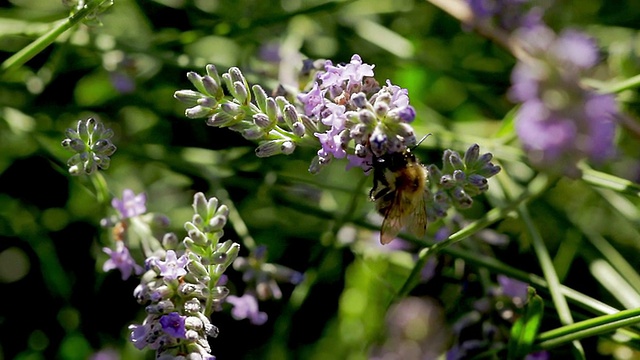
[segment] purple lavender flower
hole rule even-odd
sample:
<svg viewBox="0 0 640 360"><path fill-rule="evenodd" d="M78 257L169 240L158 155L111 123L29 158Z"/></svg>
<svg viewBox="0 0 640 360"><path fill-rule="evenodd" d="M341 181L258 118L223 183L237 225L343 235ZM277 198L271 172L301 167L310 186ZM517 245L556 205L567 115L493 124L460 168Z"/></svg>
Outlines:
<svg viewBox="0 0 640 360"><path fill-rule="evenodd" d="M244 294L243 296L239 297L231 295L227 297L226 301L234 306L231 312L234 319L238 320L247 319L254 325L262 325L267 321L268 315L264 312L259 311L258 302L255 296L250 294Z"/></svg>
<svg viewBox="0 0 640 360"><path fill-rule="evenodd" d="M163 331L167 334L175 338L186 338L185 317L180 315L176 311L168 314L161 316L159 321L162 326Z"/></svg>
<svg viewBox="0 0 640 360"><path fill-rule="evenodd" d="M556 36L550 29L541 26L530 29L517 31L517 35L532 58L521 60L514 69L512 75L512 87L509 93L512 100L523 103L516 115L516 131L531 163L539 169L572 177L578 177L581 173L576 164L581 160L587 158L593 161L601 162L611 157L615 152L613 141L615 129L615 118L618 111L615 100L612 95L597 93L580 85L581 78L597 63L597 47L592 39L574 30L567 30Z"/></svg>
<svg viewBox="0 0 640 360"><path fill-rule="evenodd" d="M117 241L115 250L106 247L102 250L111 257L103 264L103 271L107 272L113 269L119 269L122 275L122 280L127 280L133 272L137 275L141 274L143 272L143 268L135 262L128 249L122 241Z"/></svg>
<svg viewBox="0 0 640 360"><path fill-rule="evenodd" d="M415 135L408 124L414 120L416 115L415 109L409 105L408 91L388 82L381 88L373 78L374 65L364 64L358 54L352 56L350 63L345 65L335 65L330 61L326 61L324 71L317 72L317 81L308 93L298 95L298 99L302 104L306 115L318 124L318 131L314 133L321 145L318 155L310 167L310 171L317 172L334 158L347 158L349 162L346 168L359 167L366 171L370 170L372 155L380 156L385 153L402 151L416 143Z"/></svg>
<svg viewBox="0 0 640 360"><path fill-rule="evenodd" d="M146 193L141 193L137 195L134 194L133 190L129 189L124 189L123 192L122 200L115 198L112 199L112 206L117 210L123 220L124 219L129 218L143 214L146 212Z"/></svg>
<svg viewBox="0 0 640 360"><path fill-rule="evenodd" d="M160 276L167 280L174 280L181 276L185 275L187 272L185 268L188 262L188 257L185 255L183 255L178 258L174 250L168 250L166 253L165 260L153 259L152 263L158 267L160 271Z"/></svg>

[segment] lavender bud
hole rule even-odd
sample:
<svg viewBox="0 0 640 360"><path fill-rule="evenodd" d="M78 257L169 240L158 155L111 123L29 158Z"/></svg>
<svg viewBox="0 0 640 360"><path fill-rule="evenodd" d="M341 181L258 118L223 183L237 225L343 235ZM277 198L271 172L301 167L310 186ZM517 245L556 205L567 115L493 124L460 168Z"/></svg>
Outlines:
<svg viewBox="0 0 640 360"><path fill-rule="evenodd" d="M362 124L369 125L374 124L376 121L376 116L372 111L365 109L361 109L358 114L359 116L359 120Z"/></svg>
<svg viewBox="0 0 640 360"><path fill-rule="evenodd" d="M242 136L246 139L251 140L257 140L261 139L265 136L265 132L262 130L256 127L248 127L250 128L243 129L241 132Z"/></svg>
<svg viewBox="0 0 640 360"><path fill-rule="evenodd" d="M205 68L207 75L211 77L215 83L219 85L221 84L221 80L219 76L218 72L214 64L207 64ZM220 92L223 90L218 85L217 91ZM217 95L221 95L219 94L214 94ZM218 97L219 99L219 96L215 96Z"/></svg>
<svg viewBox="0 0 640 360"><path fill-rule="evenodd" d="M305 135L306 131L305 127L302 122L298 121L300 122L296 122L293 124L292 131L294 134L295 135L299 137L303 137Z"/></svg>
<svg viewBox="0 0 640 360"><path fill-rule="evenodd" d="M481 191L485 191L488 187L488 183L487 179L483 176L478 174L471 174L468 178L468 179L467 183L481 190Z"/></svg>
<svg viewBox="0 0 640 360"><path fill-rule="evenodd" d="M414 108L410 105L400 109L397 113L398 119L403 122L406 123L410 123L414 121L416 116L416 112Z"/></svg>
<svg viewBox="0 0 640 360"><path fill-rule="evenodd" d="M477 171L476 170L476 174L483 176L487 178L491 177L497 174L501 171L501 167L493 164L489 162L489 163L485 164L482 168Z"/></svg>
<svg viewBox="0 0 640 360"><path fill-rule="evenodd" d="M313 137L315 132L319 132L319 130L317 124L311 120L308 116L304 115L300 115L300 120L304 126L306 134L311 137Z"/></svg>
<svg viewBox="0 0 640 360"><path fill-rule="evenodd" d="M244 114L244 112L241 105L237 103L233 102L226 102L221 104L221 110L233 117L243 114Z"/></svg>
<svg viewBox="0 0 640 360"><path fill-rule="evenodd" d="M179 242L177 237L174 233L170 232L171 233L167 233L163 236L162 243L163 247L168 250L174 250L176 249Z"/></svg>
<svg viewBox="0 0 640 360"><path fill-rule="evenodd" d="M206 91L205 93L210 96L215 98L219 91L219 85L214 78L208 75L205 75L202 79L203 86Z"/></svg>
<svg viewBox="0 0 640 360"><path fill-rule="evenodd" d="M65 130L65 136L69 139L80 139L80 137L77 131L73 129L69 128Z"/></svg>
<svg viewBox="0 0 640 360"><path fill-rule="evenodd" d="M354 106L358 108L364 108L368 106L366 105L369 105L365 94L361 92L358 93L351 96L351 101Z"/></svg>
<svg viewBox="0 0 640 360"><path fill-rule="evenodd" d="M456 184L455 180L453 179L452 175L448 174L446 174L441 176L439 183L440 186L445 189L449 189L453 188Z"/></svg>
<svg viewBox="0 0 640 360"><path fill-rule="evenodd" d="M203 98L202 94L192 90L179 90L174 92L174 98L188 105L196 105L197 101L202 98Z"/></svg>
<svg viewBox="0 0 640 360"><path fill-rule="evenodd" d="M225 127L232 126L242 119L238 120L234 117L225 112L221 111L208 118L206 121L206 125L214 127Z"/></svg>
<svg viewBox="0 0 640 360"><path fill-rule="evenodd" d="M81 152L86 150L86 146L84 142L81 139L77 138L72 138L74 139L67 138L62 141L62 146L76 152Z"/></svg>
<svg viewBox="0 0 640 360"><path fill-rule="evenodd" d="M208 202L203 192L197 192L194 196L194 201L193 199L192 207L195 213L201 218L210 218L212 211L212 207L214 210L217 205L217 198L211 198ZM190 229L186 229L187 231Z"/></svg>
<svg viewBox="0 0 640 360"><path fill-rule="evenodd" d="M452 150L449 157L449 161L454 170L464 170L464 164L460 156L457 152L453 151Z"/></svg>
<svg viewBox="0 0 640 360"><path fill-rule="evenodd" d="M461 183L465 181L466 175L464 171L460 170L455 170L453 173L453 178L456 183Z"/></svg>
<svg viewBox="0 0 640 360"><path fill-rule="evenodd" d="M281 148L282 142L278 140L271 140L267 141L261 143L255 150L256 156L261 157L269 157L278 154L283 153Z"/></svg>
<svg viewBox="0 0 640 360"><path fill-rule="evenodd" d="M268 130L270 130L274 124L266 114L262 113L257 113L252 116L252 117L254 124L259 127Z"/></svg>
<svg viewBox="0 0 640 360"><path fill-rule="evenodd" d="M283 109L283 117L285 121L285 122L290 129L293 129L293 124L297 122L298 122L298 115L296 110L294 106L290 104L286 104Z"/></svg>
<svg viewBox="0 0 640 360"><path fill-rule="evenodd" d="M473 201L469 195L460 187L455 187L451 193L454 201L458 207L465 209L471 207Z"/></svg>
<svg viewBox="0 0 640 360"><path fill-rule="evenodd" d="M290 155L295 150L296 146L294 142L290 141L284 141L281 146L281 152L286 155Z"/></svg>
<svg viewBox="0 0 640 360"><path fill-rule="evenodd" d="M478 144L474 144L469 147L465 153L464 158L464 162L467 166L469 168L473 168L476 166L474 166L478 160L479 156L479 149L480 149Z"/></svg>
<svg viewBox="0 0 640 360"><path fill-rule="evenodd" d="M199 279L201 279L210 278L207 270L205 266L199 261L190 261L187 265L187 267L188 271Z"/></svg>
<svg viewBox="0 0 640 360"><path fill-rule="evenodd" d="M220 230L225 226L226 222L226 216L220 215L215 215L209 222L209 229L215 231Z"/></svg>
<svg viewBox="0 0 640 360"><path fill-rule="evenodd" d="M242 104L243 104L247 105L250 101L250 94L248 90L242 82L234 82L233 87L234 85L234 98Z"/></svg>
<svg viewBox="0 0 640 360"><path fill-rule="evenodd" d="M218 286L214 287L209 295L212 299L217 300L222 300L227 297L229 293L229 289L223 286Z"/></svg>
<svg viewBox="0 0 640 360"><path fill-rule="evenodd" d="M204 97L197 100L197 105L201 105L200 106L212 109L218 106L218 102L215 98L209 97Z"/></svg>
<svg viewBox="0 0 640 360"><path fill-rule="evenodd" d="M493 157L492 153L485 153L478 158L477 163L480 164L484 164L482 165L489 163L493 158Z"/></svg>
<svg viewBox="0 0 640 360"><path fill-rule="evenodd" d="M191 71L187 73L187 77L188 79L200 93L204 94L208 93L203 83L203 77L198 74L194 72Z"/></svg>
<svg viewBox="0 0 640 360"><path fill-rule="evenodd" d="M210 115L211 109L211 108L199 105L189 108L185 109L185 116L191 119L202 118Z"/></svg>
<svg viewBox="0 0 640 360"><path fill-rule="evenodd" d="M171 312L175 309L175 305L170 300L166 299L161 301L156 304L154 304L150 305L145 308L145 311L150 314L166 314Z"/></svg>
<svg viewBox="0 0 640 360"><path fill-rule="evenodd" d="M377 117L380 118L385 118L389 110L389 105L386 103L382 101L377 101L374 106L374 111Z"/></svg>
<svg viewBox="0 0 640 360"><path fill-rule="evenodd" d="M253 85L252 89L255 99L256 103L258 107L261 111L266 111L266 104L268 96L265 91L261 86L256 84L257 85Z"/></svg>
<svg viewBox="0 0 640 360"><path fill-rule="evenodd" d="M278 107L276 103L276 100L270 97L266 99L266 107L265 112L269 118L270 119L275 123L278 117Z"/></svg>

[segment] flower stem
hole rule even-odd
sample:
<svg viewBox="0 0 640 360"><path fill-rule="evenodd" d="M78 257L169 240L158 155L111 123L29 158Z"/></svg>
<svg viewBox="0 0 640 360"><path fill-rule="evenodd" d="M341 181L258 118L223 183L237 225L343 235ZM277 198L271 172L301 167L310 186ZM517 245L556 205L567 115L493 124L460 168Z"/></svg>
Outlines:
<svg viewBox="0 0 640 360"><path fill-rule="evenodd" d="M505 217L509 213L513 211L524 202L540 194L547 189L550 183L550 179L543 175L540 175L531 181L529 188L525 191L515 200L506 206L492 209L483 217L473 222L464 228L453 234L447 239L443 241L424 248L419 252L418 259L409 276L396 296L394 297L389 305L394 301L407 295L414 286L429 256L437 253L441 250L470 236L482 229Z"/></svg>
<svg viewBox="0 0 640 360"><path fill-rule="evenodd" d="M3 62L0 66L0 72L6 74L19 67L35 56L51 44L61 35L76 24L82 20L93 11L109 0L93 0L95 1L90 1L80 10L68 18L57 22L53 28Z"/></svg>

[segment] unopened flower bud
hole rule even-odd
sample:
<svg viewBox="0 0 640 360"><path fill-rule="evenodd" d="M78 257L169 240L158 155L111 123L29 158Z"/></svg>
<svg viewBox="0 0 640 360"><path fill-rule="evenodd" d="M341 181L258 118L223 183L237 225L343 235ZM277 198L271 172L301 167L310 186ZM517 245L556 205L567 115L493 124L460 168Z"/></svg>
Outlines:
<svg viewBox="0 0 640 360"><path fill-rule="evenodd" d="M257 113L252 116L252 117L254 124L259 127L265 129L270 130L274 124L271 120L266 114L262 113Z"/></svg>
<svg viewBox="0 0 640 360"><path fill-rule="evenodd" d="M299 137L303 137L304 136L306 132L305 127L302 122L299 121L294 123L293 122L292 131L294 134L295 135Z"/></svg>
<svg viewBox="0 0 640 360"><path fill-rule="evenodd" d="M261 111L266 111L266 103L268 96L265 91L261 86L256 84L252 86L252 90L255 98L256 103L258 107Z"/></svg>
<svg viewBox="0 0 640 360"><path fill-rule="evenodd" d="M281 152L286 155L288 155L292 154L296 147L295 143L291 141L284 141L281 146Z"/></svg>
<svg viewBox="0 0 640 360"><path fill-rule="evenodd" d="M174 92L174 98L185 104L190 105L192 106L197 104L197 101L203 97L201 93L191 90L179 90Z"/></svg>
<svg viewBox="0 0 640 360"><path fill-rule="evenodd" d="M465 153L464 158L464 162L467 166L469 168L474 168L477 161L478 161L479 155L479 149L480 149L478 144L474 144L469 147Z"/></svg>
<svg viewBox="0 0 640 360"><path fill-rule="evenodd" d="M205 75L202 79L203 86L206 91L205 93L210 96L215 98L218 93L219 89L219 85L214 78L208 75Z"/></svg>
<svg viewBox="0 0 640 360"><path fill-rule="evenodd" d="M208 116L209 116L210 112L211 112L211 108L199 105L197 105L192 107L185 110L185 116L191 119L202 118Z"/></svg>

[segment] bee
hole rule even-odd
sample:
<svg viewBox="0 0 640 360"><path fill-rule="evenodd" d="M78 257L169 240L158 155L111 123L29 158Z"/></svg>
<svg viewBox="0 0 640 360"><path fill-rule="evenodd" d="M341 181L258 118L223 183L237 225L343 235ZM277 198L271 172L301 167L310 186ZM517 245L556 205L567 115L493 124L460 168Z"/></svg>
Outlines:
<svg viewBox="0 0 640 360"><path fill-rule="evenodd" d="M371 201L375 201L377 211L383 216L383 220L380 233L380 243L385 245L391 242L405 226L414 235L421 237L425 236L427 226L426 199L428 195L427 180L427 169L410 150L410 148L402 152L390 153L378 157L374 156L372 165L373 171L373 186L369 194Z"/></svg>

